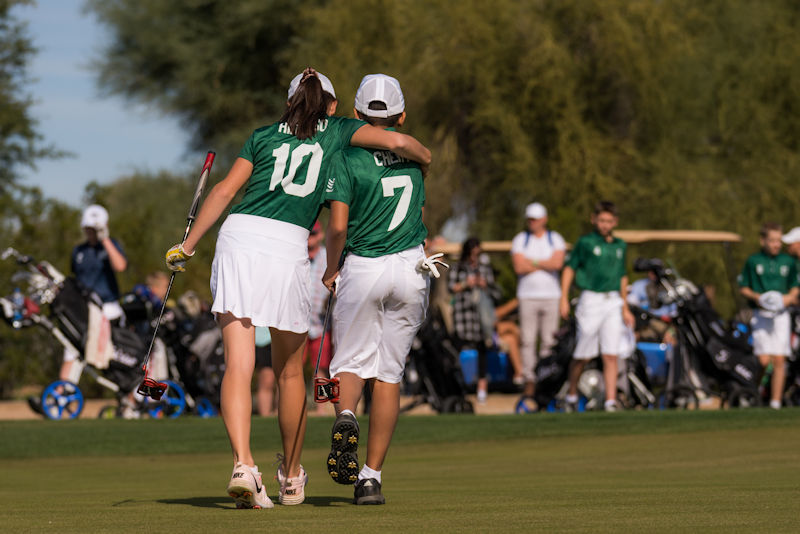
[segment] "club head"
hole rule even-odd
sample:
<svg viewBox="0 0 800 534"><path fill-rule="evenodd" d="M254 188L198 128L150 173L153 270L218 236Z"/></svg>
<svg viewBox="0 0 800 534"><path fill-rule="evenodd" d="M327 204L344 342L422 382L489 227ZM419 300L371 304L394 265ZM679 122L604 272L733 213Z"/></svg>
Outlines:
<svg viewBox="0 0 800 534"><path fill-rule="evenodd" d="M161 399L163 395L168 389L168 385L165 383L157 381L151 378L145 378L142 382L137 390L139 394L157 401Z"/></svg>
<svg viewBox="0 0 800 534"><path fill-rule="evenodd" d="M330 402L337 403L339 400L339 379L335 377L334 378L314 377L314 390L315 392L314 399L316 403L321 403Z"/></svg>

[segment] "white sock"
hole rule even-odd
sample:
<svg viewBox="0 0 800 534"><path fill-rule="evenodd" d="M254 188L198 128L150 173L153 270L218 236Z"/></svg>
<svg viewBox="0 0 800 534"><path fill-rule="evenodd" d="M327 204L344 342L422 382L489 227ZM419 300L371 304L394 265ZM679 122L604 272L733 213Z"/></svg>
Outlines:
<svg viewBox="0 0 800 534"><path fill-rule="evenodd" d="M769 404L770 408L778 410L782 408L782 402L779 400L771 400Z"/></svg>
<svg viewBox="0 0 800 534"><path fill-rule="evenodd" d="M616 401L612 399L605 400L604 407L614 406L616 405Z"/></svg>
<svg viewBox="0 0 800 534"><path fill-rule="evenodd" d="M575 395L567 394L565 397L565 401L568 403L573 404L577 403L579 399L577 395Z"/></svg>
<svg viewBox="0 0 800 534"><path fill-rule="evenodd" d="M381 471L376 471L372 469L365 464L364 465L359 473L358 478L359 480L372 478L377 480L381 484Z"/></svg>
<svg viewBox="0 0 800 534"><path fill-rule="evenodd" d="M343 409L340 413L340 415L347 414L349 414L355 417L355 415L351 410L347 409Z"/></svg>

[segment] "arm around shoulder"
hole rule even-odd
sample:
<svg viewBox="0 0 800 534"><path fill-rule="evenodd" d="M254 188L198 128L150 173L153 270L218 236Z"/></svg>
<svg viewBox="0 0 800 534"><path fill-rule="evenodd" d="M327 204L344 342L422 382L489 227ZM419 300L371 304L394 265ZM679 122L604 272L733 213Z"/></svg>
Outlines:
<svg viewBox="0 0 800 534"><path fill-rule="evenodd" d="M355 132L351 138L350 144L356 146L389 150L401 156L419 163L424 166L430 165L431 159L431 153L427 148L414 138L408 135L379 128L369 125L364 125Z"/></svg>

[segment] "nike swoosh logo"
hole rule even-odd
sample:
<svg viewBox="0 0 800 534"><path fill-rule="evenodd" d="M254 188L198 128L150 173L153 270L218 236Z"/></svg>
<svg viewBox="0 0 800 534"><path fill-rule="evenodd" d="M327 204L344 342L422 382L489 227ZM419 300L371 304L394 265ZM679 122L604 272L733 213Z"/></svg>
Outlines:
<svg viewBox="0 0 800 534"><path fill-rule="evenodd" d="M261 492L261 486L259 486L259 482L257 477L253 474L251 473L253 477L255 484L256 488L256 492L259 493Z"/></svg>

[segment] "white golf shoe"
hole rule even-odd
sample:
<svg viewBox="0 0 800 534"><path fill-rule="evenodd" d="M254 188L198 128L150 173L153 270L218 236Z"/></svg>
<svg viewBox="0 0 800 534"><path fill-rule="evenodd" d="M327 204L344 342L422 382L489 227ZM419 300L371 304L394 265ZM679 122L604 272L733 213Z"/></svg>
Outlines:
<svg viewBox="0 0 800 534"><path fill-rule="evenodd" d="M254 509L273 508L274 505L267 495L262 479L261 474L256 466L251 467L240 463L237 463L233 470L230 481L227 487L227 493L235 500L237 509Z"/></svg>

